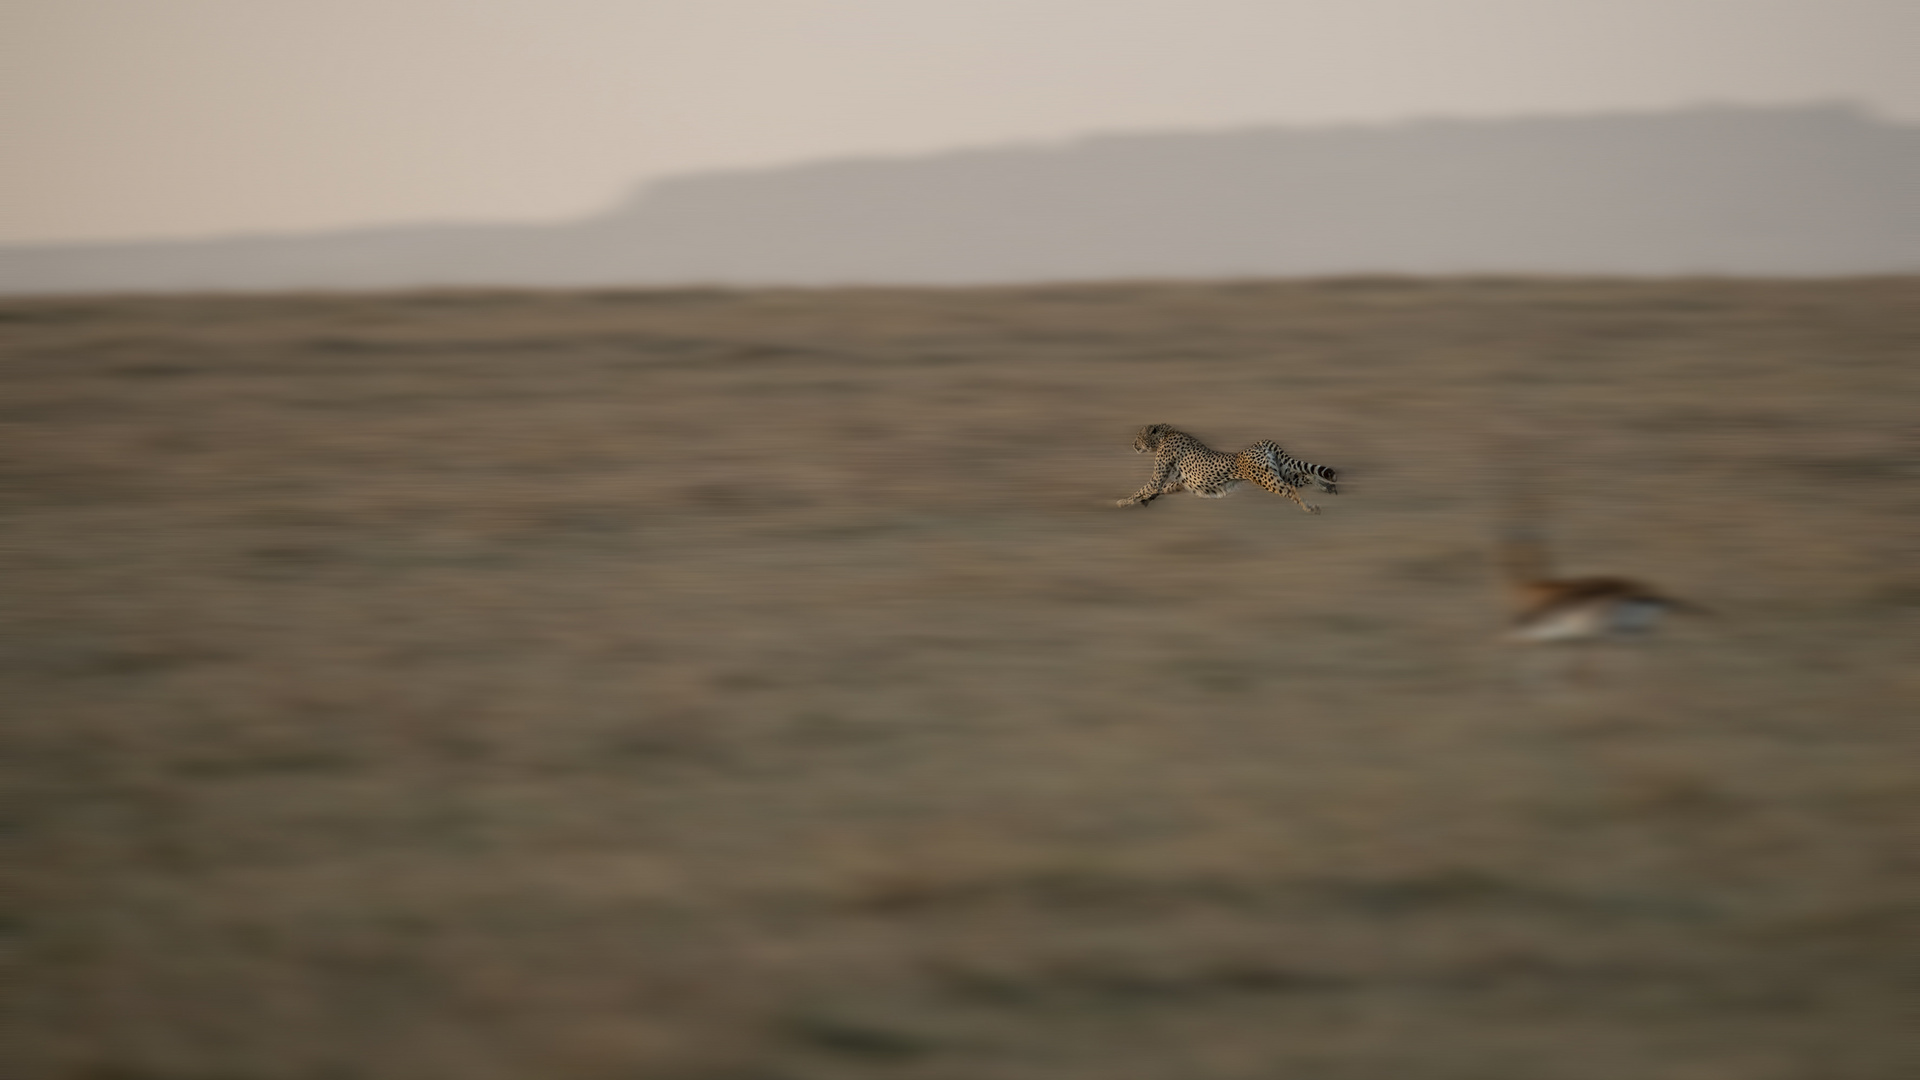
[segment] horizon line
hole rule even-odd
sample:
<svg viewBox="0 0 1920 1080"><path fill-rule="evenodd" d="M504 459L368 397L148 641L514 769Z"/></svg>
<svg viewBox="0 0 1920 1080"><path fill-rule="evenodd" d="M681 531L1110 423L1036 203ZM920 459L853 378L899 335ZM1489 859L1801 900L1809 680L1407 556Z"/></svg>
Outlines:
<svg viewBox="0 0 1920 1080"><path fill-rule="evenodd" d="M1426 126L1475 126L1661 117L1709 113L1830 113L1888 127L1920 128L1920 120L1905 120L1877 110L1861 99L1838 97L1767 103L1710 100L1665 107L1601 109L1495 114L1418 114L1388 119L1303 123L1279 121L1091 130L1067 135L964 144L921 150L836 153L770 163L680 170L629 181L620 195L597 210L555 218L412 218L307 227L245 228L227 231L15 242L0 239L0 252L98 249L157 245L267 242L340 236L459 229L534 230L583 225L618 214L660 185L750 174L774 174L840 166L924 162L980 154L1065 150L1105 141L1285 132L1311 134L1351 131L1385 131Z"/></svg>

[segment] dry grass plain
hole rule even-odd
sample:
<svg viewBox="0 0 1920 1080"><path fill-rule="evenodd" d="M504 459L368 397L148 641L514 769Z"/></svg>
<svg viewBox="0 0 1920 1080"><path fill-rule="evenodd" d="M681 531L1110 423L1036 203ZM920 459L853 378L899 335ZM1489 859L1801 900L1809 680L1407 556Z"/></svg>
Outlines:
<svg viewBox="0 0 1920 1080"><path fill-rule="evenodd" d="M1920 279L1821 282L1384 280L916 291L691 291L19 300L0 303L8 865L9 1076L56 1080L602 1080L1251 1080L1255 1078L1888 1078L1912 1075L1916 889L1914 368L1920 353ZM1539 487L1564 569L1642 575L1717 612L1579 662L1503 647L1489 545L1513 474ZM1234 449L1266 435L1344 475L1317 518L1260 492L1114 508L1148 473L1131 433L1162 420Z"/></svg>

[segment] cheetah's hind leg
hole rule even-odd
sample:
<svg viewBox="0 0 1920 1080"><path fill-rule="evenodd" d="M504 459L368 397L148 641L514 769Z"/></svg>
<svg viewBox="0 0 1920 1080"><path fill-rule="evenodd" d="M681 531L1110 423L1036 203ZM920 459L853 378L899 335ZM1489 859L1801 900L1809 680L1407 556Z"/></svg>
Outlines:
<svg viewBox="0 0 1920 1080"><path fill-rule="evenodd" d="M1300 506L1304 512L1317 515L1321 511L1318 506L1304 501L1299 495L1296 488L1282 480L1277 473L1269 467L1262 465L1248 470L1251 474L1251 478L1263 488L1270 492L1288 499Z"/></svg>

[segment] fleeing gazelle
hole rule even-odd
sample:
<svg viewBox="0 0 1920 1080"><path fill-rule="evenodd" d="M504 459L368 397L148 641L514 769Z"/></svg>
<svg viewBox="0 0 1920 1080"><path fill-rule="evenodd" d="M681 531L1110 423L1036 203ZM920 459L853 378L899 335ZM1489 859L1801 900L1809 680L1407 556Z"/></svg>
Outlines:
<svg viewBox="0 0 1920 1080"><path fill-rule="evenodd" d="M1491 481L1499 506L1498 559L1508 602L1508 641L1535 644L1633 638L1655 628L1669 612L1702 610L1637 579L1615 576L1556 577L1552 572L1544 535L1549 514L1544 491L1550 487L1542 472L1553 458L1542 439L1510 436L1497 445Z"/></svg>
<svg viewBox="0 0 1920 1080"><path fill-rule="evenodd" d="M1702 612L1698 607L1662 593L1641 581L1615 576L1550 577L1542 543L1532 534L1515 530L1502 539L1501 564L1510 603L1509 640L1526 643L1546 643L1627 637L1653 629L1669 611Z"/></svg>

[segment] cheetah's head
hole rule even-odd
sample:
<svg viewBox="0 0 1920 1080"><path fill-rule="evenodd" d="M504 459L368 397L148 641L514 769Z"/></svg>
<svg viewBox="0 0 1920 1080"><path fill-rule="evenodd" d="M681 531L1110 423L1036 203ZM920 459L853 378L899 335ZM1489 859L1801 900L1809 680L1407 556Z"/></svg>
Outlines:
<svg viewBox="0 0 1920 1080"><path fill-rule="evenodd" d="M1156 451L1165 437L1173 431L1170 425L1164 424L1155 424L1143 428L1137 435L1134 441L1134 448L1137 453L1151 453Z"/></svg>

